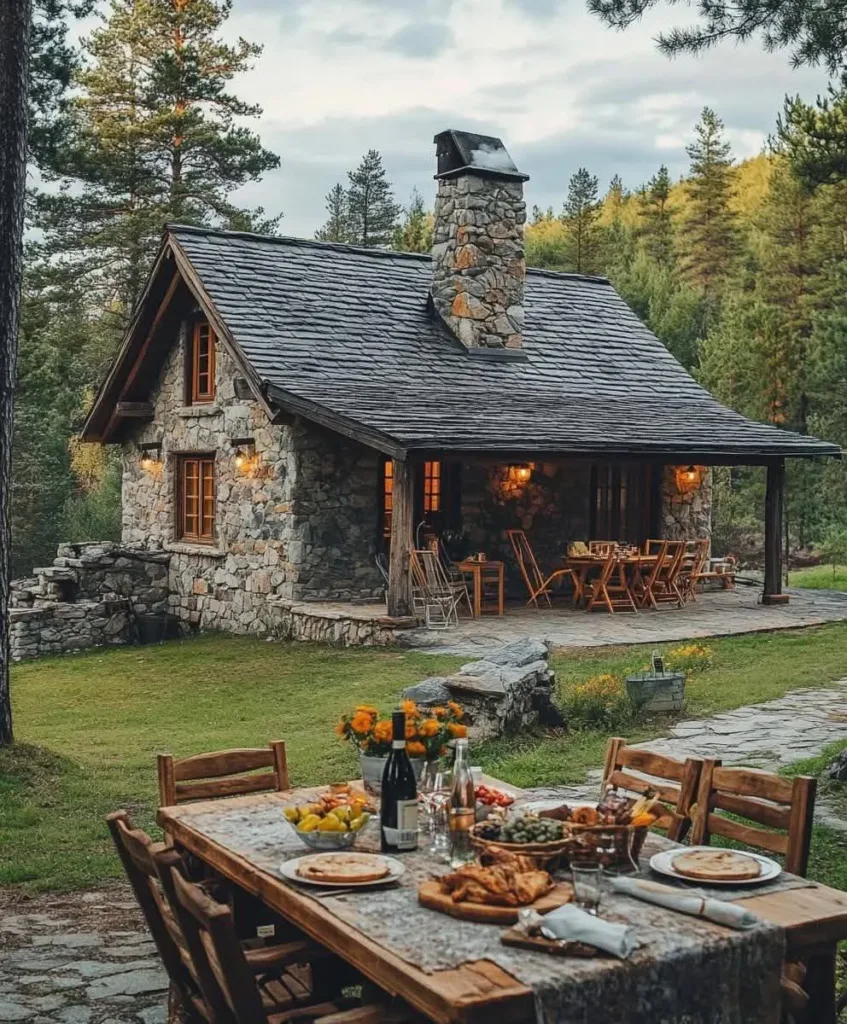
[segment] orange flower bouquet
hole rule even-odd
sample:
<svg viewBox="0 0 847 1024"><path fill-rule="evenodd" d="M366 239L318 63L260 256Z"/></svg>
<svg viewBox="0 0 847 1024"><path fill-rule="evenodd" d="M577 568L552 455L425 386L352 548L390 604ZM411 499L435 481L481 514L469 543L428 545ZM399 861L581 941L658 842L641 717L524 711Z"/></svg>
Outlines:
<svg viewBox="0 0 847 1024"><path fill-rule="evenodd" d="M451 701L445 705L432 708L421 708L413 701L407 700L400 705L406 716L406 749L410 757L434 760L446 753L447 744L453 739L467 736L467 728L463 722L464 712L460 705ZM359 705L350 713L342 716L336 727L336 731L339 736L350 741L363 756L370 757L385 757L389 752L392 740L392 724L390 716L381 716L375 707L368 705Z"/></svg>
<svg viewBox="0 0 847 1024"><path fill-rule="evenodd" d="M358 705L352 713L343 715L336 727L337 734L351 742L361 754L367 757L386 757L390 751L392 739L392 723L390 717L380 717L378 710L370 705Z"/></svg>

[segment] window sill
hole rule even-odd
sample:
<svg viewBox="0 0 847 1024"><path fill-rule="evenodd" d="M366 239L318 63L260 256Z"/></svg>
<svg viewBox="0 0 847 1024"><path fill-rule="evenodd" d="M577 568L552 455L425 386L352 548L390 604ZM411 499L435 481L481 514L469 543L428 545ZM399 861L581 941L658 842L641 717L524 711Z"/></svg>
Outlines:
<svg viewBox="0 0 847 1024"><path fill-rule="evenodd" d="M226 550L210 545L189 543L187 542L168 542L164 544L164 549L168 552L180 554L196 555L214 559L220 559L225 558L228 553Z"/></svg>
<svg viewBox="0 0 847 1024"><path fill-rule="evenodd" d="M178 411L178 416L185 418L203 418L218 415L221 411L221 407L213 402L206 404L199 404L181 407Z"/></svg>

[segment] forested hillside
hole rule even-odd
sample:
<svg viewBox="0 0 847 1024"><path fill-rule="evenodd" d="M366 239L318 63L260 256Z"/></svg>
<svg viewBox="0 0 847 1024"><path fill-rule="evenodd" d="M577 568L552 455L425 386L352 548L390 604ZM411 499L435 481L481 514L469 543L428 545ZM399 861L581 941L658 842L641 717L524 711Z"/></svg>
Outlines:
<svg viewBox="0 0 847 1024"><path fill-rule="evenodd" d="M600 197L597 179L584 167L572 176L561 210L534 210L526 235L529 265L608 275L626 300L678 359L723 402L755 419L847 444L847 186L828 154L834 128L844 123L847 100L837 92L828 103L814 108L795 100L787 103L767 153L736 164L718 115L705 109L687 150L691 171L682 181L672 182L664 166L648 182L627 187L618 176ZM789 462L787 513L791 546L843 547L847 515L847 476L840 462ZM765 482L761 470L717 469L715 538L719 550L755 548L760 527Z"/></svg>
<svg viewBox="0 0 847 1024"><path fill-rule="evenodd" d="M39 0L36 68L53 69L49 91L35 78L31 162L36 168L28 211L29 237L15 421L15 454L12 502L14 575L50 560L60 539L105 539L119 535L119 472L112 455L96 446L79 445L74 436L116 349L165 221L276 231L279 220L237 205L235 191L280 162L245 124L262 113L230 92L232 79L250 67L261 48L247 41L225 45L221 30L230 12L230 0L194 0L190 5L146 0L110 0L101 25L74 50L56 15L56 0ZM539 267L607 274L635 310L685 366L727 404L754 418L847 444L847 95L837 90L823 103L787 102L767 153L737 164L717 114L705 109L687 148L690 169L683 181L673 181L663 166L646 182L629 181L623 166L603 195L590 167L576 170L555 209L533 211L527 230L527 262ZM431 242L431 216L417 191L401 209L376 149L327 195L327 220L316 236L328 240L427 252ZM790 465L787 519L793 546L838 545L847 531L847 477L839 463ZM717 470L716 540L718 550L753 548L760 529L764 482L758 470ZM90 0L77 0L76 11L91 9Z"/></svg>

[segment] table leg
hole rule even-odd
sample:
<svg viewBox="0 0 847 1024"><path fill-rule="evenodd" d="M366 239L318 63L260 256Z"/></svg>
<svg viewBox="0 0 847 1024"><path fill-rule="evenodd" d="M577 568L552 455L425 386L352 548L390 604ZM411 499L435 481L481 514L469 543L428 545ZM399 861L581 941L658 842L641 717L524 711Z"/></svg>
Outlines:
<svg viewBox="0 0 847 1024"><path fill-rule="evenodd" d="M498 613L501 617L504 613L504 566L500 565L498 571Z"/></svg>
<svg viewBox="0 0 847 1024"><path fill-rule="evenodd" d="M832 945L829 949L811 955L804 961L808 970L802 987L809 993L810 1000L802 1018L803 1024L836 1024L836 992L835 988L836 946Z"/></svg>
<svg viewBox="0 0 847 1024"><path fill-rule="evenodd" d="M477 619L481 618L482 598L482 573L480 568L475 568L473 573L474 581L474 617Z"/></svg>

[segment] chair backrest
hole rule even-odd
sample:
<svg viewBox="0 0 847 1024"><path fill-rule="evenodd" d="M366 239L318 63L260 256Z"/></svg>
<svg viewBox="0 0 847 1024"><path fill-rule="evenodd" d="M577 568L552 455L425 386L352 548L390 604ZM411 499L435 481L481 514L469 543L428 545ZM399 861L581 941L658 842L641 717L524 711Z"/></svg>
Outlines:
<svg viewBox="0 0 847 1024"><path fill-rule="evenodd" d="M187 880L174 862L157 854L156 861L167 898L183 933L196 973L197 982L216 1024L266 1024L267 1018L260 994L237 933L230 908L213 900L197 885Z"/></svg>
<svg viewBox="0 0 847 1024"><path fill-rule="evenodd" d="M162 844L157 844L142 830L133 828L126 810L119 810L107 816L107 823L118 854L154 942L177 995L184 1008L207 1019L211 1017L202 1000L189 969L190 960L185 939L165 899L160 884L159 872L155 859L156 855L179 859L179 855Z"/></svg>
<svg viewBox="0 0 847 1024"><path fill-rule="evenodd" d="M603 775L603 790L613 787L641 795L652 789L667 808L669 821L667 828L669 838L679 842L691 828L691 810L697 793L702 763L701 759L692 757L683 761L645 749L629 747L625 739L613 737L607 743Z"/></svg>
<svg viewBox="0 0 847 1024"><path fill-rule="evenodd" d="M436 551L426 548L412 551L413 576L417 576L420 584L430 596L437 597L449 596L451 592L449 580L442 566Z"/></svg>
<svg viewBox="0 0 847 1024"><path fill-rule="evenodd" d="M617 542L612 541L594 540L590 540L588 543L589 554L601 558L606 558L617 549Z"/></svg>
<svg viewBox="0 0 847 1024"><path fill-rule="evenodd" d="M722 767L719 760L705 759L701 773L691 843L699 845L708 845L713 834L784 856L786 870L805 877L810 849L817 779L807 776L798 776L792 779L758 769L738 767ZM735 816L730 819L716 811L724 811Z"/></svg>
<svg viewBox="0 0 847 1024"><path fill-rule="evenodd" d="M178 760L169 755L159 755L157 761L160 806L173 806L184 802L267 791L284 791L290 788L284 741L274 741L264 748L242 748L199 754Z"/></svg>
<svg viewBox="0 0 847 1024"><path fill-rule="evenodd" d="M696 550L694 556L693 564L691 568L691 576L695 577L704 571L709 559L710 540L707 538L702 538L696 542Z"/></svg>
<svg viewBox="0 0 847 1024"><path fill-rule="evenodd" d="M664 557L660 561L660 570L657 578L659 582L673 583L679 574L685 550L685 542L681 540L666 540Z"/></svg>
<svg viewBox="0 0 847 1024"><path fill-rule="evenodd" d="M644 543L644 554L654 554L658 552L662 545L663 545L667 542L661 539L647 539Z"/></svg>
<svg viewBox="0 0 847 1024"><path fill-rule="evenodd" d="M543 585L544 579L541 573L531 545L524 531L519 529L509 529L507 533L520 571L524 582L531 597L538 592Z"/></svg>
<svg viewBox="0 0 847 1024"><path fill-rule="evenodd" d="M659 542L650 542L658 545L648 554L656 556L655 561L649 564L649 572L645 584L645 590L650 591L663 570L667 559L667 541L661 541Z"/></svg>

